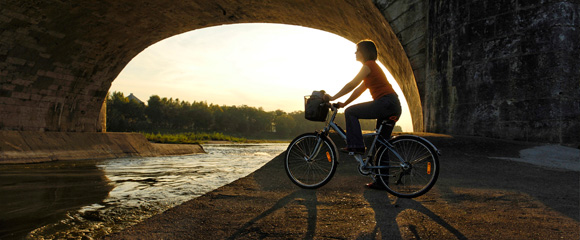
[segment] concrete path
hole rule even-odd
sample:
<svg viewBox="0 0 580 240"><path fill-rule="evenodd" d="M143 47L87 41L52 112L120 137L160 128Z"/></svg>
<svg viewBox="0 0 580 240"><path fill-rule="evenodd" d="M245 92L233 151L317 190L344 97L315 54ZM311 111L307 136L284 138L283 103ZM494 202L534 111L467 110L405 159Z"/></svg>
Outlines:
<svg viewBox="0 0 580 240"><path fill-rule="evenodd" d="M538 166L542 166L554 169L568 170L580 172L580 149L557 145L546 145L544 146L536 146L531 148L520 150L520 156L516 158L502 157L495 157L498 159L503 159L522 162L533 164Z"/></svg>
<svg viewBox="0 0 580 240"><path fill-rule="evenodd" d="M425 136L443 151L440 159L442 170L436 186L424 196L414 199L399 199L383 191L365 189L363 185L370 180L358 174L355 161L345 155L341 155L338 171L330 183L318 190L303 190L293 185L288 179L283 168L283 156L279 156L251 175L153 217L122 232L109 235L106 239L578 239L580 235L580 173L555 164L543 166L522 162L516 159L545 159L549 162L562 156L558 153L569 151L573 154L562 160L571 161L571 169L576 169L574 149L560 150L544 155L545 152L554 148L518 142L471 137ZM526 154L543 157L530 157Z"/></svg>

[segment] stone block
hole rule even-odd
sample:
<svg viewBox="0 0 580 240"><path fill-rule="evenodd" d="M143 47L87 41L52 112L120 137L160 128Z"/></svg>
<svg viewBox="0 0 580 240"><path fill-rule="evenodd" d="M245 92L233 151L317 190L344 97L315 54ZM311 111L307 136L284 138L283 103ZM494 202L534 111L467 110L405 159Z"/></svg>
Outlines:
<svg viewBox="0 0 580 240"><path fill-rule="evenodd" d="M499 58L501 59L490 60L486 66L486 71L487 71L486 75L489 75L491 83L492 82L500 82L505 81L509 78L511 70L510 67L510 59L504 58Z"/></svg>
<svg viewBox="0 0 580 240"><path fill-rule="evenodd" d="M23 65L27 62L26 61L25 59L9 57L6 59L7 63L8 63L16 65Z"/></svg>
<svg viewBox="0 0 580 240"><path fill-rule="evenodd" d="M557 103L556 103L559 108L561 112L559 115L559 119L560 118L566 122L570 122L572 126L573 125L580 125L580 117L578 114L580 107L579 95L576 95L576 99L562 99ZM572 130L571 134L580 134L580 132L573 132Z"/></svg>
<svg viewBox="0 0 580 240"><path fill-rule="evenodd" d="M424 1L416 1L411 3L406 2L404 6L398 6L402 8L398 9L394 8L395 4L391 7L386 9L390 14L389 16L393 17L390 22L394 25L398 27L397 33L418 23L420 24L424 22L422 19L425 18L426 7L428 7L428 2ZM400 15L394 16L393 12L400 12Z"/></svg>
<svg viewBox="0 0 580 240"><path fill-rule="evenodd" d="M425 1L420 0L402 1L396 1L378 0L374 0L376 6L387 16L388 16L388 20L393 20L398 18L402 15L409 11L409 9L414 7L413 6L416 4L421 4Z"/></svg>
<svg viewBox="0 0 580 240"><path fill-rule="evenodd" d="M417 22L411 27L407 28L397 33L399 37L399 38L403 43L403 44L411 42L418 40L424 39L427 32L427 25L422 22Z"/></svg>
<svg viewBox="0 0 580 240"><path fill-rule="evenodd" d="M12 97L12 91L10 90L4 89L0 89L0 99L3 98L8 98Z"/></svg>

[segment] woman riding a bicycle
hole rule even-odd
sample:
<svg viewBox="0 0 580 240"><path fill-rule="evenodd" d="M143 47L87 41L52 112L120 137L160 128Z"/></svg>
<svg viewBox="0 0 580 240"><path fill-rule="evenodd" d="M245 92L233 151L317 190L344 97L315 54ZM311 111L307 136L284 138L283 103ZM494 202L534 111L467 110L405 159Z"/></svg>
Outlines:
<svg viewBox="0 0 580 240"><path fill-rule="evenodd" d="M364 153L365 149L359 119L377 119L377 130L383 120L390 120L397 121L401 114L401 106L397 95L388 81L385 74L376 62L378 55L376 46L372 40L361 40L357 45L356 60L361 62L363 65L359 73L349 82L335 95L330 97L331 102L345 95L354 90L354 91L346 101L337 103L339 108L344 107L356 99L368 88L373 98L373 101L357 104L349 107L345 110L347 143L347 147L341 150L345 152ZM383 130L383 137L388 140L393 129Z"/></svg>
<svg viewBox="0 0 580 240"><path fill-rule="evenodd" d="M364 64L360 72L334 96L325 95L323 91L314 91L312 95L305 97L305 118L314 121L326 121L325 127L319 131L302 134L293 139L286 150L284 164L286 172L291 181L300 187L308 189L316 189L328 183L336 171L338 160L337 148L334 142L329 136L329 131L334 130L335 135L347 141L347 147L341 150L348 152L359 163L358 168L359 173L373 178L373 183L366 184L368 188L384 189L388 192L398 197L411 198L423 195L433 187L439 174L439 150L427 140L418 136L406 135L389 138L395 123L401 113L401 108L398 98L383 72L376 63L377 51L375 44L367 39L357 43L356 59ZM374 100L349 107L345 112L347 133L334 122L339 108L347 105L360 96L368 87ZM378 119L376 132L364 134L374 139L366 151L360 126L359 119ZM329 104L328 100L335 100L354 90L351 96L343 103ZM332 114L326 118L330 107Z"/></svg>
<svg viewBox="0 0 580 240"><path fill-rule="evenodd" d="M359 73L336 94L329 99L333 101L353 91L349 98L344 102L339 102L337 107L342 108L358 98L368 88L372 96L373 101L358 104L348 107L345 111L347 142L347 147L340 150L344 152L365 153L365 147L361 129L359 119L377 119L376 128L378 129L380 124L387 119L394 121L398 120L401 114L401 106L398 97L383 71L376 62L378 56L378 52L376 46L372 40L363 40L357 43L356 60L361 62L363 65ZM389 138L393 128L383 130L382 134L385 139ZM382 186L374 183L367 184L367 187L378 188Z"/></svg>

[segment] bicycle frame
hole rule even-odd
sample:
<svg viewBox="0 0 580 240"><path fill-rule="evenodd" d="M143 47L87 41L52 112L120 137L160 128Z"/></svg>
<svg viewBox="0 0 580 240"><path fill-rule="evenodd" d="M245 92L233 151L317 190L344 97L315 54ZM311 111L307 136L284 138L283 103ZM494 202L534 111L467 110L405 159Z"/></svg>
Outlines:
<svg viewBox="0 0 580 240"><path fill-rule="evenodd" d="M373 133L363 134L363 137L367 137L374 136L371 147L369 148L365 157L359 154L353 154L353 157L359 162L361 169L361 174L363 170L382 169L389 168L392 166L373 166L369 164L369 160L372 158L375 147L377 142L381 144L390 150L397 158L401 163L400 167L404 167L409 166L398 153L394 150L392 145L386 140L381 137L379 133L382 131L383 125L382 123L378 129L379 130ZM331 116L328 120L326 125L322 131L321 134L325 136L328 134L331 129L335 130L340 137L346 141L346 134L344 130L337 125L334 121L336 117L338 108L331 104L331 111L333 112ZM320 148L322 144L322 138L319 137L317 140L316 146L309 158L306 160L309 161L314 158L319 154Z"/></svg>

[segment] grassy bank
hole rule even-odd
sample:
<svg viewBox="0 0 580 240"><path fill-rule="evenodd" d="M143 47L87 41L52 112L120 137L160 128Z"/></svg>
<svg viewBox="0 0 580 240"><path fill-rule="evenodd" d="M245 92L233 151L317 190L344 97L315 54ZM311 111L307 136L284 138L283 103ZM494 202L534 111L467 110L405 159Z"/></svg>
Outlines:
<svg viewBox="0 0 580 240"><path fill-rule="evenodd" d="M235 137L216 132L212 133L194 133L190 132L184 133L142 133L150 142L158 143L181 144L204 144L209 142L218 141L230 142L239 143L288 143L292 140L271 139L267 138L263 139L248 139L241 137Z"/></svg>
<svg viewBox="0 0 580 240"><path fill-rule="evenodd" d="M176 133L172 134L164 133L142 133L149 141L157 143L187 144L201 144L205 143L209 141L223 141L243 143L248 142L254 142L244 138L240 138L236 137L228 136L221 133L217 133Z"/></svg>

